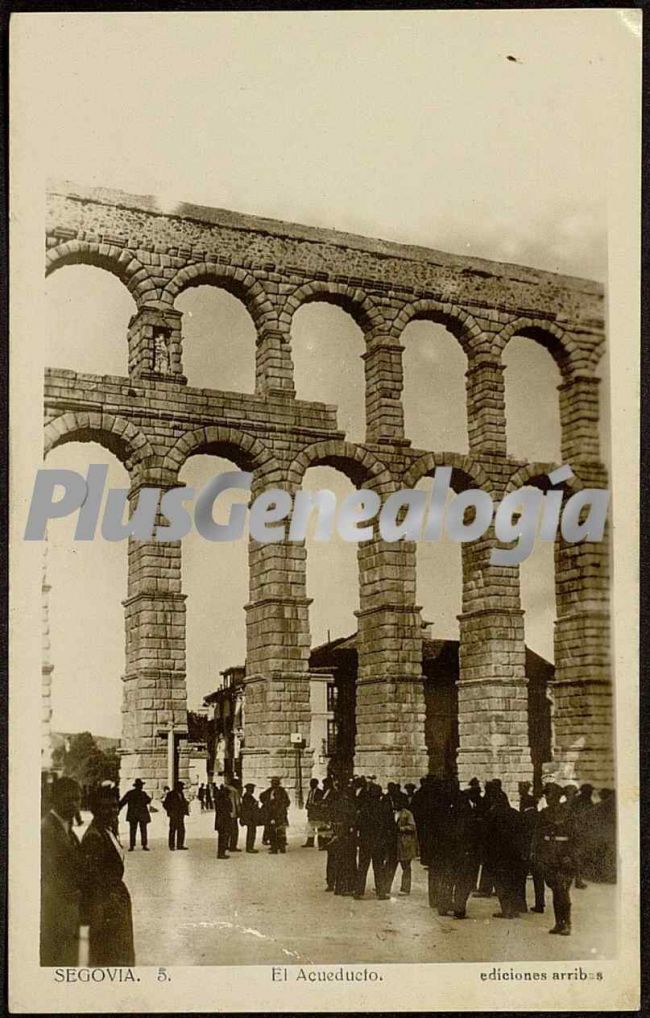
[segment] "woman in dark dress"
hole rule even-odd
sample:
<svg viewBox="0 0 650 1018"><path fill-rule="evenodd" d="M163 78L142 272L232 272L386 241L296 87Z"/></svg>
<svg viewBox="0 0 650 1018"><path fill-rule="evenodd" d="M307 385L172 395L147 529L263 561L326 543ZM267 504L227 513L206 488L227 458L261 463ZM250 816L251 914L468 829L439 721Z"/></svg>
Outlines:
<svg viewBox="0 0 650 1018"><path fill-rule="evenodd" d="M84 888L82 900L82 925L89 925L89 966L131 966L135 964L131 900L128 890L123 881L124 867L123 851L117 835L118 801L113 788L100 787L90 803L93 819L84 836L81 845L84 867Z"/></svg>

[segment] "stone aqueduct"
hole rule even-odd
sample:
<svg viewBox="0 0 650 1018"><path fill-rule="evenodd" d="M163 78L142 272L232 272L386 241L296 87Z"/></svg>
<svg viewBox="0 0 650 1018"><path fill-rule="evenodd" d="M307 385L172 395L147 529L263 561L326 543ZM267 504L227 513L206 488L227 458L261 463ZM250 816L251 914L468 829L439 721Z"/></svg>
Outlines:
<svg viewBox="0 0 650 1018"><path fill-rule="evenodd" d="M599 451L597 364L604 351L603 293L597 284L524 268L189 205L162 212L155 200L101 189L83 190L65 185L51 188L47 197L47 273L77 262L98 266L118 276L138 305L128 327L128 377L102 376L48 368L45 377L45 450L72 441L96 441L114 453L129 471L133 497L142 486L175 487L182 464L194 453L218 454L254 473L254 491L277 485L296 491L308 466L330 465L379 494L414 485L440 464L452 465L454 489L482 486L498 500L509 487L539 483L552 465L515 460L507 451L502 353L513 335L531 337L549 350L561 373L559 392L563 462L571 463L579 485L607 486ZM421 617L415 601L415 546L387 544L378 539L358 546L360 605L355 768L361 772L413 780L427 771L421 667ZM463 589L460 621L459 778L500 776L509 789L532 774L528 735L524 634L517 568L490 565L491 538L463 545ZM247 607L247 648L245 777L261 785L274 772L293 785L292 732L300 732L309 741L309 621L305 582L306 552L300 544L249 545L250 597ZM153 788L167 781L167 748L159 730L186 725L185 600L181 585L181 543L129 542L128 589L125 601L126 669L123 678L122 782L140 774ZM607 542L567 545L558 540L555 551L556 622L553 703L554 772L570 779L613 781ZM401 333L416 317L443 323L465 351L469 454L413 448L403 434ZM336 407L295 398L291 347L292 317L302 303L333 302L351 314L364 333L366 441L353 445L337 427ZM182 317L173 302L186 288L205 283L224 288L243 302L256 326L256 392L251 395L189 387L183 374Z"/></svg>

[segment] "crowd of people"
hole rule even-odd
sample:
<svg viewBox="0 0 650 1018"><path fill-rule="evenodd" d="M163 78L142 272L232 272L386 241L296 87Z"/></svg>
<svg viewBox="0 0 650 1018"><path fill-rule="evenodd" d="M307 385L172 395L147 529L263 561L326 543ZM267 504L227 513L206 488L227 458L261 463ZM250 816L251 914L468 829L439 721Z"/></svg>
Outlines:
<svg viewBox="0 0 650 1018"><path fill-rule="evenodd" d="M529 910L526 879L531 875L535 901L529 911L544 913L547 887L551 890L556 925L549 932L566 936L571 935L571 885L584 890L587 880L616 881L616 799L612 789L602 789L596 802L592 785L546 783L541 796L532 794L530 782L520 782L518 808L512 807L499 779L487 780L484 786L474 777L463 790L456 781L427 776L417 785L389 782L384 790L374 777L311 779L306 800L306 847L326 852L325 891L363 900L371 865L377 899L389 900L400 867L399 895L412 893L412 864L416 859L427 870L428 902L439 915L465 919L471 897L498 897L498 918L515 919ZM63 777L54 783L41 828L41 965L78 965L80 928L88 927L88 965L131 965L135 964L130 896L124 882L124 855L118 832L118 815L124 808L129 829L129 852L136 849L138 833L142 849L149 852L148 827L154 806L139 777L121 799L115 786L107 782L92 791L87 803L94 817L80 840L72 829L79 819L81 789L75 780ZM239 850L240 830L245 830L245 852L258 855L257 832L262 831L261 843L274 855L286 854L290 799L278 776L256 797L256 785L226 776L221 785L203 784L196 795L202 812L213 809L217 859L224 860ZM171 851L187 850L185 824L191 806L181 781L163 791L162 806L168 817L168 846Z"/></svg>
<svg viewBox="0 0 650 1018"><path fill-rule="evenodd" d="M614 790L602 789L598 803L593 801L594 789L590 784L561 786L551 781L544 786L542 796L532 795L530 782L520 782L518 809L512 807L499 779L487 781L483 791L476 777L463 790L455 780L443 780L429 775L420 779L420 785L388 783L386 791L372 778L356 777L342 783L328 777L321 783L312 779L307 802L307 838L304 847L318 846L327 852L326 891L362 899L365 893L368 871L372 863L376 897L389 900L398 866L402 869L399 895L410 894L414 858L428 870L428 904L442 916L466 919L469 896L490 897L495 894L500 904L495 918L515 919L528 911L527 878L531 874L535 899L530 911L544 913L546 886L551 892L556 923L549 932L566 936L571 935L571 885L584 890L586 879L613 882L616 878L616 812Z"/></svg>

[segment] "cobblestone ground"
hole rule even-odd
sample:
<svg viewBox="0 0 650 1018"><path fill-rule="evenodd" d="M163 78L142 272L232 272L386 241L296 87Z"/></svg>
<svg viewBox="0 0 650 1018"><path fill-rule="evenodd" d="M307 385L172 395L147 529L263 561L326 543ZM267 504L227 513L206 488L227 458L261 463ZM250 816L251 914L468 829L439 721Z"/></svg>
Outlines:
<svg viewBox="0 0 650 1018"><path fill-rule="evenodd" d="M324 893L325 852L300 848L305 836L300 820L290 828L287 855L270 856L261 846L259 855L233 854L228 861L217 861L212 814L195 813L196 803L188 822L187 852L169 852L166 843L166 820L163 813L156 814L150 827L150 853L137 850L126 854L126 879L133 901L137 964L142 965L206 965L484 961L597 960L615 955L617 888L610 885L590 885L586 891L572 891L574 933L570 939L547 935L553 923L549 891L545 915L529 914L514 921L496 920L497 900L470 898L466 921L439 917L427 906L426 871L415 861L412 895L408 898L398 897L399 868L390 902L375 900L371 874L364 901ZM123 845L129 842L125 824L120 832Z"/></svg>

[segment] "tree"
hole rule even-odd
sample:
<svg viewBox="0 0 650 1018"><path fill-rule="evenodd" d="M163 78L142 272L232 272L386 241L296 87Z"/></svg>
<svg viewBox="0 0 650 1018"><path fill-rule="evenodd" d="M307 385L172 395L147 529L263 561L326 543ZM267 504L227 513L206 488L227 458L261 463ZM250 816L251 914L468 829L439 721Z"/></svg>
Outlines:
<svg viewBox="0 0 650 1018"><path fill-rule="evenodd" d="M74 778L82 785L94 785L106 780L117 782L119 775L119 756L114 748L107 751L101 750L90 732L83 732L72 736L65 742L68 744L59 747L54 751L53 758L54 768L63 770L64 775Z"/></svg>

